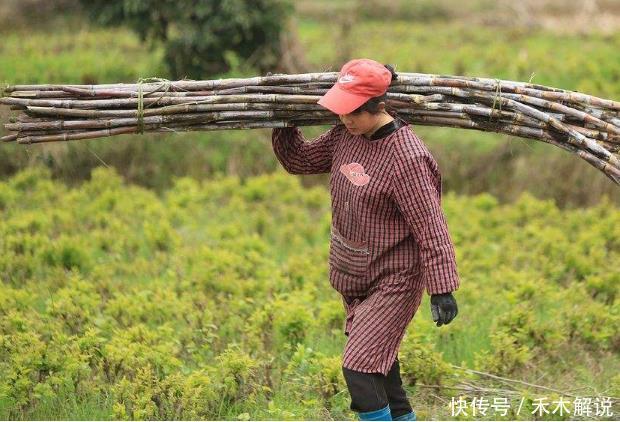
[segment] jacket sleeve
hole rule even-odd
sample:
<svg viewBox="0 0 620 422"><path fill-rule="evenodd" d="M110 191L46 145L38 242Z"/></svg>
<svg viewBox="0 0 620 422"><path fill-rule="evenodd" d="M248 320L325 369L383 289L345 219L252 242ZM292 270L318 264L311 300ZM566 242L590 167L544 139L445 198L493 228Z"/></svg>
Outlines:
<svg viewBox="0 0 620 422"><path fill-rule="evenodd" d="M423 155L419 156L405 153L396 153L394 157L394 171L393 175L394 197L400 211L406 221L419 245L424 273L424 281L428 295L451 292L457 290L460 284L457 269L454 246L449 234L446 219L441 207L441 176L436 162L431 155Z"/></svg>
<svg viewBox="0 0 620 422"><path fill-rule="evenodd" d="M306 142L302 133L298 127L274 128L272 134L272 146L275 154L278 160L287 171L292 174L309 174L330 173L332 164L332 158L336 143L342 134L343 125L337 125L310 142Z"/></svg>

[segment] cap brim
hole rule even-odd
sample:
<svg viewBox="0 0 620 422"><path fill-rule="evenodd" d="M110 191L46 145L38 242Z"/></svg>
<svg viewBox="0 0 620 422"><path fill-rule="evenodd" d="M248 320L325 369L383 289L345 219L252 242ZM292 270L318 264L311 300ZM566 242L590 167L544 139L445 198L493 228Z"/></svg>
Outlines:
<svg viewBox="0 0 620 422"><path fill-rule="evenodd" d="M368 100L369 97L353 94L343 90L336 83L321 97L317 103L333 112L334 113L340 115L347 114L353 111L363 104Z"/></svg>

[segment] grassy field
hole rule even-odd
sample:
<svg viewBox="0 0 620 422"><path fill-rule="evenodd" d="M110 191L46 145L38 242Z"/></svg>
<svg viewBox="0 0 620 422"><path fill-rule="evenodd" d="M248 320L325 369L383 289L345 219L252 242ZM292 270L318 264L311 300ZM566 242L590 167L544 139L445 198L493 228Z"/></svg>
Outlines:
<svg viewBox="0 0 620 422"><path fill-rule="evenodd" d="M134 34L128 31L90 28L89 27L61 29L52 36L49 32L16 31L3 35L3 43L1 47L2 61L0 80L18 84L31 83L39 84L63 82L81 84L123 82L132 82L141 77L161 74L165 71L161 65L161 50L149 51L139 43Z"/></svg>
<svg viewBox="0 0 620 422"><path fill-rule="evenodd" d="M581 35L558 35L544 31L513 29L499 31L495 28L475 26L464 23L429 23L398 21L385 22L377 21L362 21L353 27L349 35L354 40L365 39L364 43L352 43L351 53L352 57L371 57L381 62L397 64L397 71L475 76L532 82L584 92L607 98L620 98L620 82L617 70L620 53L616 47L620 41L620 33L613 35L593 34L585 37ZM317 67L322 67L326 62L333 65L325 70L338 71L340 66L334 60L338 53L338 47L338 30L325 30L325 24L317 21L301 21L300 26L300 37L306 47L309 60Z"/></svg>
<svg viewBox="0 0 620 422"><path fill-rule="evenodd" d="M221 419L353 419L339 363L346 338L342 332L344 313L339 297L326 280L330 218L329 194L323 187L303 188L298 179L281 171L240 181L237 177L221 177L202 183L190 178L175 179L174 187L159 196L136 185L125 185L115 171L101 167L77 190L50 179L49 170L33 168L0 184L0 277L4 286L0 296L0 416L4 419L156 419L198 418ZM451 419L450 409L444 403L460 391L449 389L467 382L490 389L496 383L456 369L451 364L544 385L565 393L594 397L620 395L620 310L618 303L619 209L608 203L585 210L565 211L525 194L513 205L501 205L489 194L468 197L449 194L444 198L444 208L456 248L461 287L456 293L460 312L452 324L437 329L431 321L427 295L409 328L400 352L404 380L420 419ZM529 401L548 395L548 390L514 389ZM512 418L528 419L525 413Z"/></svg>

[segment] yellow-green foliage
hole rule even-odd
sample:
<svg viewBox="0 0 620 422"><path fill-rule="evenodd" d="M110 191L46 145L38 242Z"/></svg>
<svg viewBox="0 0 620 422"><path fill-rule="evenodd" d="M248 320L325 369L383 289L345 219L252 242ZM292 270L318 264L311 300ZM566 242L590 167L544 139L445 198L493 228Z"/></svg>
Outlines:
<svg viewBox="0 0 620 422"><path fill-rule="evenodd" d="M0 384L0 415L5 418L70 418L83 404L106 396L101 413L117 419L352 419L340 358L345 343L343 303L329 284L327 269L330 216L329 193L323 188L303 189L298 178L280 172L253 178L221 177L205 182L181 177L162 195L125 183L113 169L100 167L77 189L52 180L48 171L34 167L0 184ZM617 389L618 380L594 372L584 361L606 355L607 374L613 374L620 364L613 354L620 346L617 263L620 257L620 212L609 202L594 208L562 212L551 202L524 195L514 205L500 205L493 196L458 197L449 193L442 201L456 249L462 288L456 292L460 313L452 323L439 329L431 322L427 296L401 344L402 377L408 390L425 384L452 387L468 375L456 371L449 362L499 374L524 378L552 360L560 363L543 368L553 378L536 381L553 385L568 369L579 368L584 382L594 382L600 390ZM431 408L421 409L421 415L436 416ZM434 390L449 399L450 390Z"/></svg>
<svg viewBox="0 0 620 422"><path fill-rule="evenodd" d="M20 84L25 83L45 84L53 81L83 84L134 82L140 77L154 76L165 71L162 61L163 51L160 47L152 51L145 47L134 34L127 29L119 28L112 30L100 29L95 27L78 29L61 26L52 38L49 33L33 31L32 27L22 31L13 31L3 34L5 54L0 73L0 79ZM47 44L47 48L42 49L40 45Z"/></svg>

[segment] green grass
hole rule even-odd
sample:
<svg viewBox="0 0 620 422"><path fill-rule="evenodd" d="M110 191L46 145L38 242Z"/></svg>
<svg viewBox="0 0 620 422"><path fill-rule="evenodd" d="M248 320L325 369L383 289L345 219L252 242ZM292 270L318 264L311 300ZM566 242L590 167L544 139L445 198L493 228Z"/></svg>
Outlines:
<svg viewBox="0 0 620 422"><path fill-rule="evenodd" d="M581 91L610 98L620 98L620 77L617 71L617 64L620 60L620 51L614 47L620 43L620 33L608 36L596 34L586 36L572 35L558 35L540 30L526 31L474 26L461 23L390 21L362 21L353 26L350 38L364 42L353 42L352 56L371 57L381 62L397 64L397 71L452 74L519 80L531 80L537 83ZM140 77L167 76L162 61L163 50L159 48L151 51L128 29L101 29L90 27L71 26L65 29L60 28L52 34L37 31L4 33L0 53L2 60L0 79L12 83L98 83L133 82ZM300 18L299 23L299 36L309 61L316 70L339 70L341 63L335 63L340 41L335 22L322 22Z"/></svg>
<svg viewBox="0 0 620 422"><path fill-rule="evenodd" d="M26 34L19 32L3 33L3 41L0 47L0 55L2 62L0 69L0 79L13 84L34 84L57 83L88 84L134 82L141 77L157 76L163 74L164 70L161 63L162 49L150 51L140 43L135 34L125 29L102 29L85 27L82 29L65 31L61 28L52 35L44 32L30 32Z"/></svg>
<svg viewBox="0 0 620 422"><path fill-rule="evenodd" d="M103 394L93 395L83 398L78 397L75 393L69 392L65 393L61 393L52 398L43 398L32 411L23 413L17 420L81 420L85 421L100 420L113 420L112 413L112 408L113 400L109 397ZM8 414L4 415L0 412L0 417L6 420L10 419ZM0 402L0 409L4 409L8 407Z"/></svg>
<svg viewBox="0 0 620 422"><path fill-rule="evenodd" d="M370 57L381 62L397 64L397 71L474 76L533 82L616 99L620 97L620 76L617 70L617 64L620 60L620 51L616 47L620 42L620 33L610 36L595 34L586 36L572 35L559 35L539 30L530 31L492 28L455 22L448 23L438 22L429 23L400 21L379 22L375 21L362 21L353 26L350 38L364 42L353 42L351 56L356 57ZM337 24L306 20L299 23L300 37L311 63L323 71L326 63L330 65L332 71L338 71L341 64L335 62L341 41L335 28Z"/></svg>

